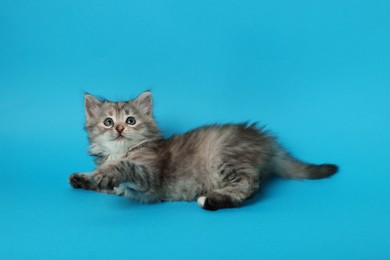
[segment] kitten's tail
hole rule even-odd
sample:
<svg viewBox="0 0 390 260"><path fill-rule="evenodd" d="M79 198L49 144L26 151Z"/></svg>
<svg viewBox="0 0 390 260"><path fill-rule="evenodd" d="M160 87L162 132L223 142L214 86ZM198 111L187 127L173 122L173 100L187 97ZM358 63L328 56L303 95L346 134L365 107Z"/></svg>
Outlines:
<svg viewBox="0 0 390 260"><path fill-rule="evenodd" d="M295 158L287 152L282 148L278 147L276 154L272 160L272 164L273 172L278 175L285 178L294 179L319 179L328 177L334 174L338 171L338 166L334 164L311 164L303 162Z"/></svg>

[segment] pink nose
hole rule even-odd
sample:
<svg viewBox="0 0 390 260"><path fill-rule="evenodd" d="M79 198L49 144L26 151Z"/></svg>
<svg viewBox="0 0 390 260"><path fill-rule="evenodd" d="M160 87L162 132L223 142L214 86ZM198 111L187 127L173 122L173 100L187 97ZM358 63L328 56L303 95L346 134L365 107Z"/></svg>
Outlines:
<svg viewBox="0 0 390 260"><path fill-rule="evenodd" d="M124 126L122 125L118 125L116 128L116 130L120 133L122 133L124 129Z"/></svg>

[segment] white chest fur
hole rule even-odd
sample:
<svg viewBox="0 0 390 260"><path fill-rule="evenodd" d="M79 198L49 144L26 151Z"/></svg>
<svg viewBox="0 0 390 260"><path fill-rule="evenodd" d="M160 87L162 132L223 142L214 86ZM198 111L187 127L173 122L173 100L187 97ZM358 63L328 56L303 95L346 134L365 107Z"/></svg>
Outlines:
<svg viewBox="0 0 390 260"><path fill-rule="evenodd" d="M115 160L119 160L125 157L131 147L131 146L128 142L122 141L117 141L113 142L112 141L108 142L103 142L98 144L96 143L91 145L89 149L90 153L93 154L100 154L104 156L108 156L104 163L105 164L111 161Z"/></svg>
<svg viewBox="0 0 390 260"><path fill-rule="evenodd" d="M124 141L111 142L113 141L108 142L96 143L91 145L89 150L91 154L100 154L106 156L107 156L107 158L104 163L105 164L106 164L113 161L120 160L124 158L128 155L130 151L144 144L145 143L152 141L150 140L145 140L133 145L128 142Z"/></svg>

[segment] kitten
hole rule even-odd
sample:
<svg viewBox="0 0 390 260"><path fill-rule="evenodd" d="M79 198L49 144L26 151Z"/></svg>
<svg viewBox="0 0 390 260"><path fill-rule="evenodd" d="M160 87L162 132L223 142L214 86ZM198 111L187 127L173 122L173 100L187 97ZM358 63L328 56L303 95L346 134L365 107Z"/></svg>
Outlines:
<svg viewBox="0 0 390 260"><path fill-rule="evenodd" d="M126 102L112 102L105 100L100 100L89 94L85 94L86 128L90 144L89 153L94 156L97 167L92 173L75 173L68 178L72 187L119 195L142 202L177 201L183 200L190 201L197 199L199 206L207 210L214 210L241 206L246 199L253 197L266 176L273 173L286 178L299 179L318 179L327 177L337 172L338 166L331 164L307 164L296 159L277 143L276 138L254 125L238 124L213 125L198 128L183 134L164 139L152 115L152 102L151 93L146 91L134 100Z"/></svg>

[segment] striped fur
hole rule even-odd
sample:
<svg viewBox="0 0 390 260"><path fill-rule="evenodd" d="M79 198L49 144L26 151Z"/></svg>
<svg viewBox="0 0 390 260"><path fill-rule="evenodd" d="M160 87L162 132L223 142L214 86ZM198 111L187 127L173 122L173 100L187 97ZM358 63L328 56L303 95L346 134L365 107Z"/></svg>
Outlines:
<svg viewBox="0 0 390 260"><path fill-rule="evenodd" d="M330 164L315 165L305 163L296 159L277 143L276 138L255 125L240 124L211 125L198 128L183 134L164 139L159 131L152 114L152 101L150 92L144 92L136 100L125 102L112 102L98 99L87 93L85 97L86 127L90 144L90 152L96 159L97 166L93 173L77 173L70 176L69 181L73 187L115 194L142 202L177 201L183 200L190 201L198 199L199 204L203 209L214 210L222 208L237 207L256 193L265 177L274 173L286 178L301 179L317 179L327 177L337 172L337 166ZM126 118L132 116L137 122L133 125L126 124ZM109 117L115 123L111 126L104 125L104 120Z"/></svg>

